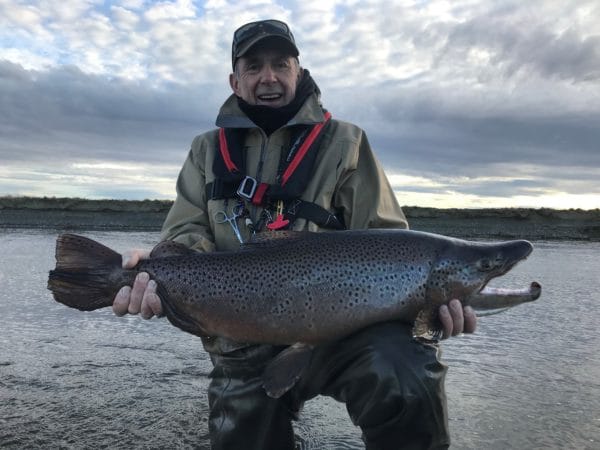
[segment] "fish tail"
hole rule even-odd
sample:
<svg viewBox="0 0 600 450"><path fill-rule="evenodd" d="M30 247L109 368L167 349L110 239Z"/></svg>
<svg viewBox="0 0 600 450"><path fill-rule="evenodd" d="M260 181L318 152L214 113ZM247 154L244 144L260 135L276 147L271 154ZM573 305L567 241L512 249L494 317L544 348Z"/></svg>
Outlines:
<svg viewBox="0 0 600 450"><path fill-rule="evenodd" d="M126 271L122 269L122 258L120 254L101 244L85 237L72 234L62 234L57 238L56 249L56 268L49 272L48 288L53 294L55 300L70 307L85 311L89 311L112 305L115 295L122 285L127 284L124 275ZM114 282L117 279L122 279L123 283Z"/></svg>

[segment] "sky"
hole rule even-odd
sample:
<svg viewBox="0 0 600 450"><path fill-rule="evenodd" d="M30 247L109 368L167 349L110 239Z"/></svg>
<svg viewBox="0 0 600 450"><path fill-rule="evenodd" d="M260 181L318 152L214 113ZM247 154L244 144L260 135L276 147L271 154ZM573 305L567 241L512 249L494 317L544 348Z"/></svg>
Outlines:
<svg viewBox="0 0 600 450"><path fill-rule="evenodd" d="M231 38L236 27L253 20L275 18L288 22L295 36L302 66L309 70L322 91L323 105L338 119L352 122L364 129L402 205L447 208L514 207L600 209L600 3L596 0L496 0L402 1L396 0L200 1L0 0L0 195L134 199L174 199L176 178L194 136L213 128L218 109L231 92L229 85Z"/></svg>

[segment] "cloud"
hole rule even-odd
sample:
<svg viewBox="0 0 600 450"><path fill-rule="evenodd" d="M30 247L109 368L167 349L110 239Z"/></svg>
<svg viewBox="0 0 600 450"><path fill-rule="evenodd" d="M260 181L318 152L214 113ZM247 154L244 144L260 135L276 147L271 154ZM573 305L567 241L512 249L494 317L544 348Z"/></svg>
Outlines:
<svg viewBox="0 0 600 450"><path fill-rule="evenodd" d="M194 132L211 127L214 122L214 113L226 91L224 83L218 95L206 93L197 85L184 86L176 85L168 89L156 89L125 79L108 79L102 76L86 74L72 66L62 66L46 71L29 71L11 63L0 63L0 89L7 115L1 123L0 152L4 161L17 160L40 160L57 151L65 158L86 159L103 158L136 160L142 152L144 159L156 162L173 160L173 153L188 145ZM211 109L205 106L212 101Z"/></svg>
<svg viewBox="0 0 600 450"><path fill-rule="evenodd" d="M600 8L596 1L538 2L535 8L516 1L434 1L415 3L373 0L327 2L258 0L244 3L222 0L195 2L188 0L151 2L124 0L106 4L92 1L16 2L0 0L0 98L3 107L0 122L0 154L6 171L0 173L0 193L79 189L89 196L116 195L172 195L174 179L194 135L213 127L217 110L228 94L230 39L235 28L245 22L269 16L291 23L301 54L301 63L310 69L322 91L324 104L336 117L362 126L401 196L445 202L460 197L470 204L504 198L535 204L535 198L579 196L600 206L600 194L595 174L600 166L600 35L597 30ZM139 177L130 170L139 167ZM107 182L107 172L115 182Z"/></svg>
<svg viewBox="0 0 600 450"><path fill-rule="evenodd" d="M450 29L445 44L437 56L439 64L446 58L467 61L477 67L477 62L488 66L487 76L499 76L504 78L538 76L545 78L582 82L598 80L600 76L600 36L587 34L592 30L581 16L588 13L593 17L598 17L600 10L597 5L586 3L574 8L572 4L564 4L564 8L555 9L548 4L550 11L556 15L558 21L538 20L537 15L541 12L534 8L522 8L521 4L506 5L500 3L496 8L457 25Z"/></svg>
<svg viewBox="0 0 600 450"><path fill-rule="evenodd" d="M0 192L27 195L79 196L95 198L115 195L125 198L172 198L178 170L186 156L193 136L214 126L214 112L219 106L223 96L228 94L225 85L208 89L193 85L156 89L125 79L108 79L102 76L86 74L72 66L61 66L45 71L29 71L12 63L0 62L0 95L5 113L0 121L0 158L3 162L0 172Z"/></svg>

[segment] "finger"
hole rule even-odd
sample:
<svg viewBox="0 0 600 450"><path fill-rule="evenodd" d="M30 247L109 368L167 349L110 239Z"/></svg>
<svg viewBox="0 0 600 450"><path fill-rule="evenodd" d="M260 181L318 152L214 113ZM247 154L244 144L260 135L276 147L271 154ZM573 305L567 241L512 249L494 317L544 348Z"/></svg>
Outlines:
<svg viewBox="0 0 600 450"><path fill-rule="evenodd" d="M125 251L122 255L122 267L125 269L130 269L134 267L137 265L139 258L137 254L134 250L128 250L130 251Z"/></svg>
<svg viewBox="0 0 600 450"><path fill-rule="evenodd" d="M112 307L114 313L118 316L122 316L126 314L128 310L131 289L132 288L128 286L123 286L119 291L115 297Z"/></svg>
<svg viewBox="0 0 600 450"><path fill-rule="evenodd" d="M144 292L146 289L149 279L149 275L144 272L140 272L136 277L131 292L129 305L128 310L129 314L138 314L140 311Z"/></svg>
<svg viewBox="0 0 600 450"><path fill-rule="evenodd" d="M162 302L160 298L156 292L156 284L154 281L154 292L150 295L149 296L149 304L154 314L159 317L163 316L164 312L162 305Z"/></svg>
<svg viewBox="0 0 600 450"><path fill-rule="evenodd" d="M477 325L477 317L472 307L466 306L463 311L464 313L464 333L474 333L476 329Z"/></svg>
<svg viewBox="0 0 600 450"><path fill-rule="evenodd" d="M449 309L447 305L442 305L439 309L438 315L440 321L442 325L442 339L447 339L452 335L453 327L453 321Z"/></svg>
<svg viewBox="0 0 600 450"><path fill-rule="evenodd" d="M463 333L464 327L464 321L463 308L461 303L458 299L454 299L450 301L449 306L450 313L453 322L453 326L452 335L455 336L459 334Z"/></svg>
<svg viewBox="0 0 600 450"><path fill-rule="evenodd" d="M156 293L156 283L153 279L148 282L148 286L144 294L141 307L141 316L145 319L149 319L155 315L160 317L162 314L162 305L160 299Z"/></svg>
<svg viewBox="0 0 600 450"><path fill-rule="evenodd" d="M122 267L126 269L130 269L134 267L138 264L141 259L147 259L150 253L147 250L135 249L125 251L122 255Z"/></svg>

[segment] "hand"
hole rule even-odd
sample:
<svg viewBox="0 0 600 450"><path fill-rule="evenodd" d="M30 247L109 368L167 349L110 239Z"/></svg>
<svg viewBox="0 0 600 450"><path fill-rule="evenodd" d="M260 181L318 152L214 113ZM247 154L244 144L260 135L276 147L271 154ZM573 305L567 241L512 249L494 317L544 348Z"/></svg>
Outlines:
<svg viewBox="0 0 600 450"><path fill-rule="evenodd" d="M473 309L469 305L463 308L461 302L456 299L452 299L448 305L442 305L439 310L439 317L443 327L443 334L442 339L446 339L451 336L455 336L462 333L471 333L475 332L477 319Z"/></svg>
<svg viewBox="0 0 600 450"><path fill-rule="evenodd" d="M156 293L156 282L150 279L148 274L144 272L139 272L132 286L124 286L117 294L113 302L113 312L118 316L122 316L128 313L133 314L141 313L142 318L149 319L155 315L159 317L163 313L160 299ZM130 250L123 253L123 269L130 269L136 266L141 259L145 259L149 257L149 252L144 250Z"/></svg>

